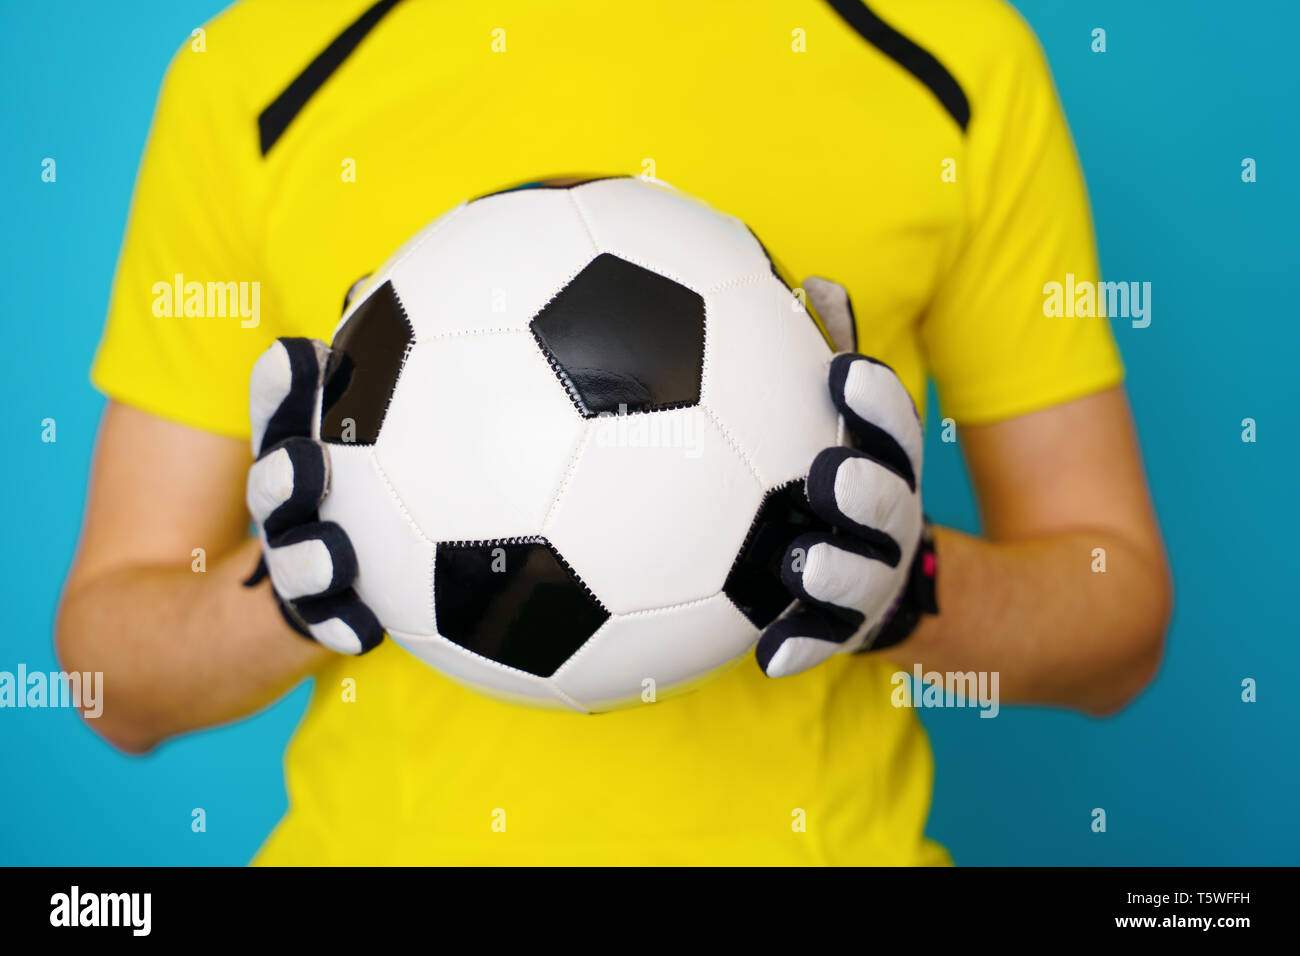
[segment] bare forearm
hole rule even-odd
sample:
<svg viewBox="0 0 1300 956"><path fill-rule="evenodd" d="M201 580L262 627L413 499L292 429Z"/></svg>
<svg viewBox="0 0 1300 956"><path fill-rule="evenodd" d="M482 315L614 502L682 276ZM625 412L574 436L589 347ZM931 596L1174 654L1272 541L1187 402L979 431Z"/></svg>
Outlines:
<svg viewBox="0 0 1300 956"><path fill-rule="evenodd" d="M60 610L56 641L64 669L104 673L104 713L90 724L115 745L133 752L146 751L171 735L240 718L271 702L319 665L329 653L293 633L282 620L264 584L246 589L240 583L257 563L257 542L251 540L197 574L189 566L121 568L69 586Z"/></svg>
<svg viewBox="0 0 1300 956"><path fill-rule="evenodd" d="M1112 712L1126 704L1150 681L1158 664L1169 612L1169 589L1163 557L1141 551L1111 533L1089 531L1060 533L1030 540L994 543L946 529L936 529L939 616L925 619L910 640L880 653L909 667L919 663L925 671L997 671L1001 702L1057 704L1100 715ZM1105 550L1105 571L1094 570L1096 548Z"/></svg>

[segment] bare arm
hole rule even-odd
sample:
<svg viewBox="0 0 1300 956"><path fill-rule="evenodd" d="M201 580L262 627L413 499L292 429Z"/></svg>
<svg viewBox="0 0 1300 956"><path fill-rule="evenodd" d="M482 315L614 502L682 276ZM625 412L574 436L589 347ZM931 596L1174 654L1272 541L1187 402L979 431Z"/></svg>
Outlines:
<svg viewBox="0 0 1300 956"><path fill-rule="evenodd" d="M258 561L257 541L248 538L243 484L251 457L246 443L178 425L110 401L101 423L80 547L65 586L56 625L56 646L64 670L104 672L104 714L89 724L114 745L131 752L145 752L174 734L243 717L272 701L325 661L330 653L295 634L282 620L264 582L254 589L239 586ZM196 547L205 550L206 572L192 571Z"/></svg>
<svg viewBox="0 0 1300 956"><path fill-rule="evenodd" d="M939 617L926 619L910 639L881 653L902 663L939 671L998 671L1002 702L1051 703L1102 715L1121 709L1152 679L1159 662L1171 607L1171 583L1124 392L1119 388L1004 422L963 429L962 439L984 522L986 540L943 529L936 530ZM1095 572L1093 551L1105 550L1105 573Z"/></svg>

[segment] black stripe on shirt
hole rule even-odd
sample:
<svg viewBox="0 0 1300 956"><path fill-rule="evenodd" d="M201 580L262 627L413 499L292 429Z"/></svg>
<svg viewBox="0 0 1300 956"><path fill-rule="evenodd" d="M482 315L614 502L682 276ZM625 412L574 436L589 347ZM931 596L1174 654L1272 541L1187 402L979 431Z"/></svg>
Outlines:
<svg viewBox="0 0 1300 956"><path fill-rule="evenodd" d="M933 55L883 21L860 0L826 0L841 18L861 36L912 74L929 89L965 133L969 123L971 110L968 99L956 79Z"/></svg>
<svg viewBox="0 0 1300 956"><path fill-rule="evenodd" d="M310 99L344 62L385 15L397 4L400 0L378 0L323 50L258 117L261 153L264 157L278 140Z"/></svg>

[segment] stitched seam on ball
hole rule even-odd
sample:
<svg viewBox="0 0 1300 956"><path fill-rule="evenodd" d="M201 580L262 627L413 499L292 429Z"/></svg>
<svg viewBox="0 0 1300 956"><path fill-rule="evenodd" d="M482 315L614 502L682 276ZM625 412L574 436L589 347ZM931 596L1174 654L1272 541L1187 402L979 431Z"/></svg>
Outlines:
<svg viewBox="0 0 1300 956"><path fill-rule="evenodd" d="M408 632L398 631L398 635L405 639L415 641L440 641L462 655L466 657L512 673L522 675L534 681L548 682L549 679L494 660L479 654L438 633L427 635L412 634Z"/></svg>
<svg viewBox="0 0 1300 956"><path fill-rule="evenodd" d="M705 401L705 386L706 378L710 365L709 357L711 352L708 347L709 339L710 319L708 301L705 296L700 295L701 309L701 361L700 370L697 381L697 394L698 404L707 407Z"/></svg>
<svg viewBox="0 0 1300 956"><path fill-rule="evenodd" d="M624 612L616 615L621 618L648 616L685 609L715 600L724 592L718 591L706 596L672 604L628 612Z"/></svg>
<svg viewBox="0 0 1300 956"><path fill-rule="evenodd" d="M591 411L562 365L546 344L533 324L541 313L546 311L560 294L601 254L601 248L598 244L584 213L573 197L573 190L564 190L586 237L591 244L591 258L585 261L577 271L570 274L541 305L528 322L528 330L533 333L533 339L555 378L573 406L584 419L591 417Z"/></svg>
<svg viewBox="0 0 1300 956"><path fill-rule="evenodd" d="M567 571L573 582L577 584L586 594L592 602L608 615L610 614L608 607L600 600L567 560L548 539L542 537L542 541L559 564Z"/></svg>
<svg viewBox="0 0 1300 956"><path fill-rule="evenodd" d="M439 546L486 548L517 545L541 545L546 548L559 565L563 568L573 584L580 588L593 603L608 615L611 613L608 608L596 595L550 540L543 535L538 535L491 539L450 541L441 542Z"/></svg>
<svg viewBox="0 0 1300 956"><path fill-rule="evenodd" d="M738 549L724 581L729 580L739 565L741 558L746 552L758 530L759 519L770 498L796 484L804 483L804 498L807 502L806 478L795 478L772 487L765 492L756 510L744 537ZM733 606L740 610L733 600ZM723 594L726 593L724 582Z"/></svg>
<svg viewBox="0 0 1300 956"><path fill-rule="evenodd" d="M550 678L546 678L547 686L559 697L566 703L580 712L589 715L591 711L569 695L554 682L554 675Z"/></svg>
<svg viewBox="0 0 1300 956"><path fill-rule="evenodd" d="M708 346L709 311L709 298L701 296L701 300L703 304L702 313L703 320L702 329L702 339L701 362L698 386L699 405L707 408L706 396L708 383L711 377L711 367L712 363Z"/></svg>
<svg viewBox="0 0 1300 956"><path fill-rule="evenodd" d="M552 372L566 393L570 401L584 418L589 417L589 410L559 362L544 342L534 326L537 319L550 305L600 253L593 240L593 255L561 282L555 290L537 310L529 321L527 329L532 335L542 355L550 367Z"/></svg>
<svg viewBox="0 0 1300 956"><path fill-rule="evenodd" d="M684 280L679 274L675 274L665 271L661 266L653 265L646 261L622 251L609 248L602 248L596 240L587 215L578 199L575 192L570 192L570 199L577 210L584 226L597 254L609 254L640 267L650 272L672 280L692 291L696 291L692 285Z"/></svg>
<svg viewBox="0 0 1300 956"><path fill-rule="evenodd" d="M586 213L578 199L575 191L569 190L569 197L593 246L594 258L604 254L608 254L639 267L655 275L671 280L700 297L704 316L702 334L701 353L704 357L697 383L700 399L652 404L626 413L631 415L693 407L703 402L704 366L707 361L707 340L708 330L707 307L704 296L680 275L621 251L602 248L595 238ZM591 410L573 384L571 378L534 330L534 337L554 372L572 401L584 418L598 417L596 413ZM577 274L576 272L538 311L538 315L563 291ZM609 177L615 179L632 177Z"/></svg>
<svg viewBox="0 0 1300 956"><path fill-rule="evenodd" d="M399 266L404 263L430 240L458 218L460 213L468 203L463 201L459 205L445 214L433 229L404 251L399 251L399 257L385 264L383 269L377 271L368 278L374 289L379 289L385 283L393 284L395 298L401 303L401 299L396 293L396 286L393 280L393 275ZM334 336L370 296L356 298L349 306L336 324L334 330ZM414 329L411 334L414 340ZM404 305L403 314L405 318Z"/></svg>
<svg viewBox="0 0 1300 956"><path fill-rule="evenodd" d="M584 420L594 417L592 412L580 395L567 372L543 341L540 335L530 323L529 329L542 355L550 368L554 378L559 382L571 404L575 406Z"/></svg>
<svg viewBox="0 0 1300 956"><path fill-rule="evenodd" d="M576 190L568 190L567 194L570 202L577 214L580 222L592 246L594 255L599 255L601 251L600 246L596 239L586 212L576 198Z"/></svg>
<svg viewBox="0 0 1300 956"><path fill-rule="evenodd" d="M611 614L601 626L588 637L586 641L570 655L550 677L552 681L558 680L574 665L576 661L585 656L598 640L605 629L609 627L611 623L623 615L617 615Z"/></svg>
<svg viewBox="0 0 1300 956"><path fill-rule="evenodd" d="M397 384L401 379L402 373L406 368L415 344L415 331L413 323L410 319L405 304L397 293L396 286L392 284L392 295L398 306L402 319L410 333L409 337L403 351L403 355L399 365L393 387L388 392L383 413L380 417L379 425L380 431L391 407L396 391ZM378 431L375 440L371 445L376 445L378 440Z"/></svg>
<svg viewBox="0 0 1300 956"><path fill-rule="evenodd" d="M747 274L743 276L726 281L705 291L705 295L716 294L736 288L757 283L773 276L769 270L763 272Z"/></svg>
<svg viewBox="0 0 1300 956"><path fill-rule="evenodd" d="M414 339L414 344L428 344L451 339L483 335L512 334L525 334L531 330L527 327L496 327L481 329L466 329L440 333L427 336L421 336Z"/></svg>
<svg viewBox="0 0 1300 956"><path fill-rule="evenodd" d="M607 254L636 266L659 277L671 280L696 295L702 297L702 293L679 273L668 271L662 264L654 264L640 257L628 253L624 250L603 249L601 254Z"/></svg>
<svg viewBox="0 0 1300 956"><path fill-rule="evenodd" d="M433 634L438 634L438 615L436 597L436 589L438 554L436 544L433 548L432 558L427 562L428 568L428 603Z"/></svg>
<svg viewBox="0 0 1300 956"><path fill-rule="evenodd" d="M385 281L392 281L392 276L396 269L421 249L430 240L459 218L462 210L469 204L463 200L462 203L447 213L437 225L408 249L400 254L400 257L389 263L385 271L387 277Z"/></svg>
<svg viewBox="0 0 1300 956"><path fill-rule="evenodd" d="M543 535L549 530L553 516L570 484L580 458L587 445L590 433L590 419L584 419L582 431L570 455L566 468L552 497L551 502L540 526L540 530Z"/></svg>
<svg viewBox="0 0 1300 956"><path fill-rule="evenodd" d="M512 536L487 539L466 539L448 540L439 542L440 546L465 548L474 547L492 547L537 544L545 543L542 535L527 535L525 536Z"/></svg>
<svg viewBox="0 0 1300 956"><path fill-rule="evenodd" d="M405 504L381 465L376 454L372 451L369 457L375 472L398 506L403 518L411 529L425 542L435 547L437 543L426 534L414 520Z"/></svg>
<svg viewBox="0 0 1300 956"><path fill-rule="evenodd" d="M376 288L382 288L384 284L391 285L392 297L398 308L402 320L410 334L404 349L394 382L393 388L389 390L383 410L379 417L379 431L387 419L398 384L407 365L416 342L415 329L410 319L405 305L390 278ZM318 396L314 402L321 409L316 415L316 431L318 435L323 424L323 398L324 372L322 371ZM324 445L345 446L351 445L374 448L377 444L378 432L375 439L369 442L353 441L336 441L320 439Z"/></svg>
<svg viewBox="0 0 1300 956"><path fill-rule="evenodd" d="M748 616L732 596L724 591L723 595L732 609L749 623L757 631L761 633L765 629L761 628L748 618ZM786 607L769 625L774 622L795 607L798 601L792 597L790 602Z"/></svg>
<svg viewBox="0 0 1300 956"><path fill-rule="evenodd" d="M745 617L723 591L718 591L704 597L692 599L674 604L628 612L621 612L611 615L603 625L595 632L551 675L551 680L558 680L581 658L585 656L597 642L601 636L601 632L616 620L627 618L647 617L690 608L725 597L740 616Z"/></svg>
<svg viewBox="0 0 1300 956"><path fill-rule="evenodd" d="M766 489L767 486L754 463L727 427L719 418L714 410L706 404L701 402L701 406L710 420L720 432L727 443L740 458L746 466L759 485L760 489Z"/></svg>
<svg viewBox="0 0 1300 956"><path fill-rule="evenodd" d="M398 507L404 521L423 541L431 546L433 554L428 562L429 588L429 613L430 625L436 633L437 619L434 595L434 579L437 545L414 520L409 511L384 470L373 447L372 446L367 456L376 475L381 481Z"/></svg>

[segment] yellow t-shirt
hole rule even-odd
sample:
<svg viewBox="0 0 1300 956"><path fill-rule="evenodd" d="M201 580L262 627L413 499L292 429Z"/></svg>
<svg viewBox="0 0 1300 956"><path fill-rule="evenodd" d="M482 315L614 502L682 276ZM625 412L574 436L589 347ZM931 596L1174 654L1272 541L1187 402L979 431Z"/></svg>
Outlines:
<svg viewBox="0 0 1300 956"><path fill-rule="evenodd" d="M565 173L651 173L747 221L792 274L835 277L853 293L862 350L893 365L920 404L931 374L946 412L962 424L1001 420L1114 386L1123 374L1105 319L1044 316L1044 283L1098 278L1088 207L1073 147L1037 42L1016 13L999 0L885 0L874 4L651 2L620 6L578 3L248 0L227 10L176 55L164 84L138 181L94 381L109 397L169 419L229 436L247 436L247 378L253 361L277 335L330 336L346 290L424 224L463 199L523 181ZM317 677L311 705L286 754L289 812L258 855L258 863L945 863L945 851L923 836L933 775L929 747L914 713L890 705L889 663L862 657L838 658L801 676L769 681L750 660L684 697L597 717L536 712L472 694L388 642L369 656L333 660ZM258 283L257 315L188 315L172 307L174 283ZM356 702L343 699L345 680L355 680Z"/></svg>

